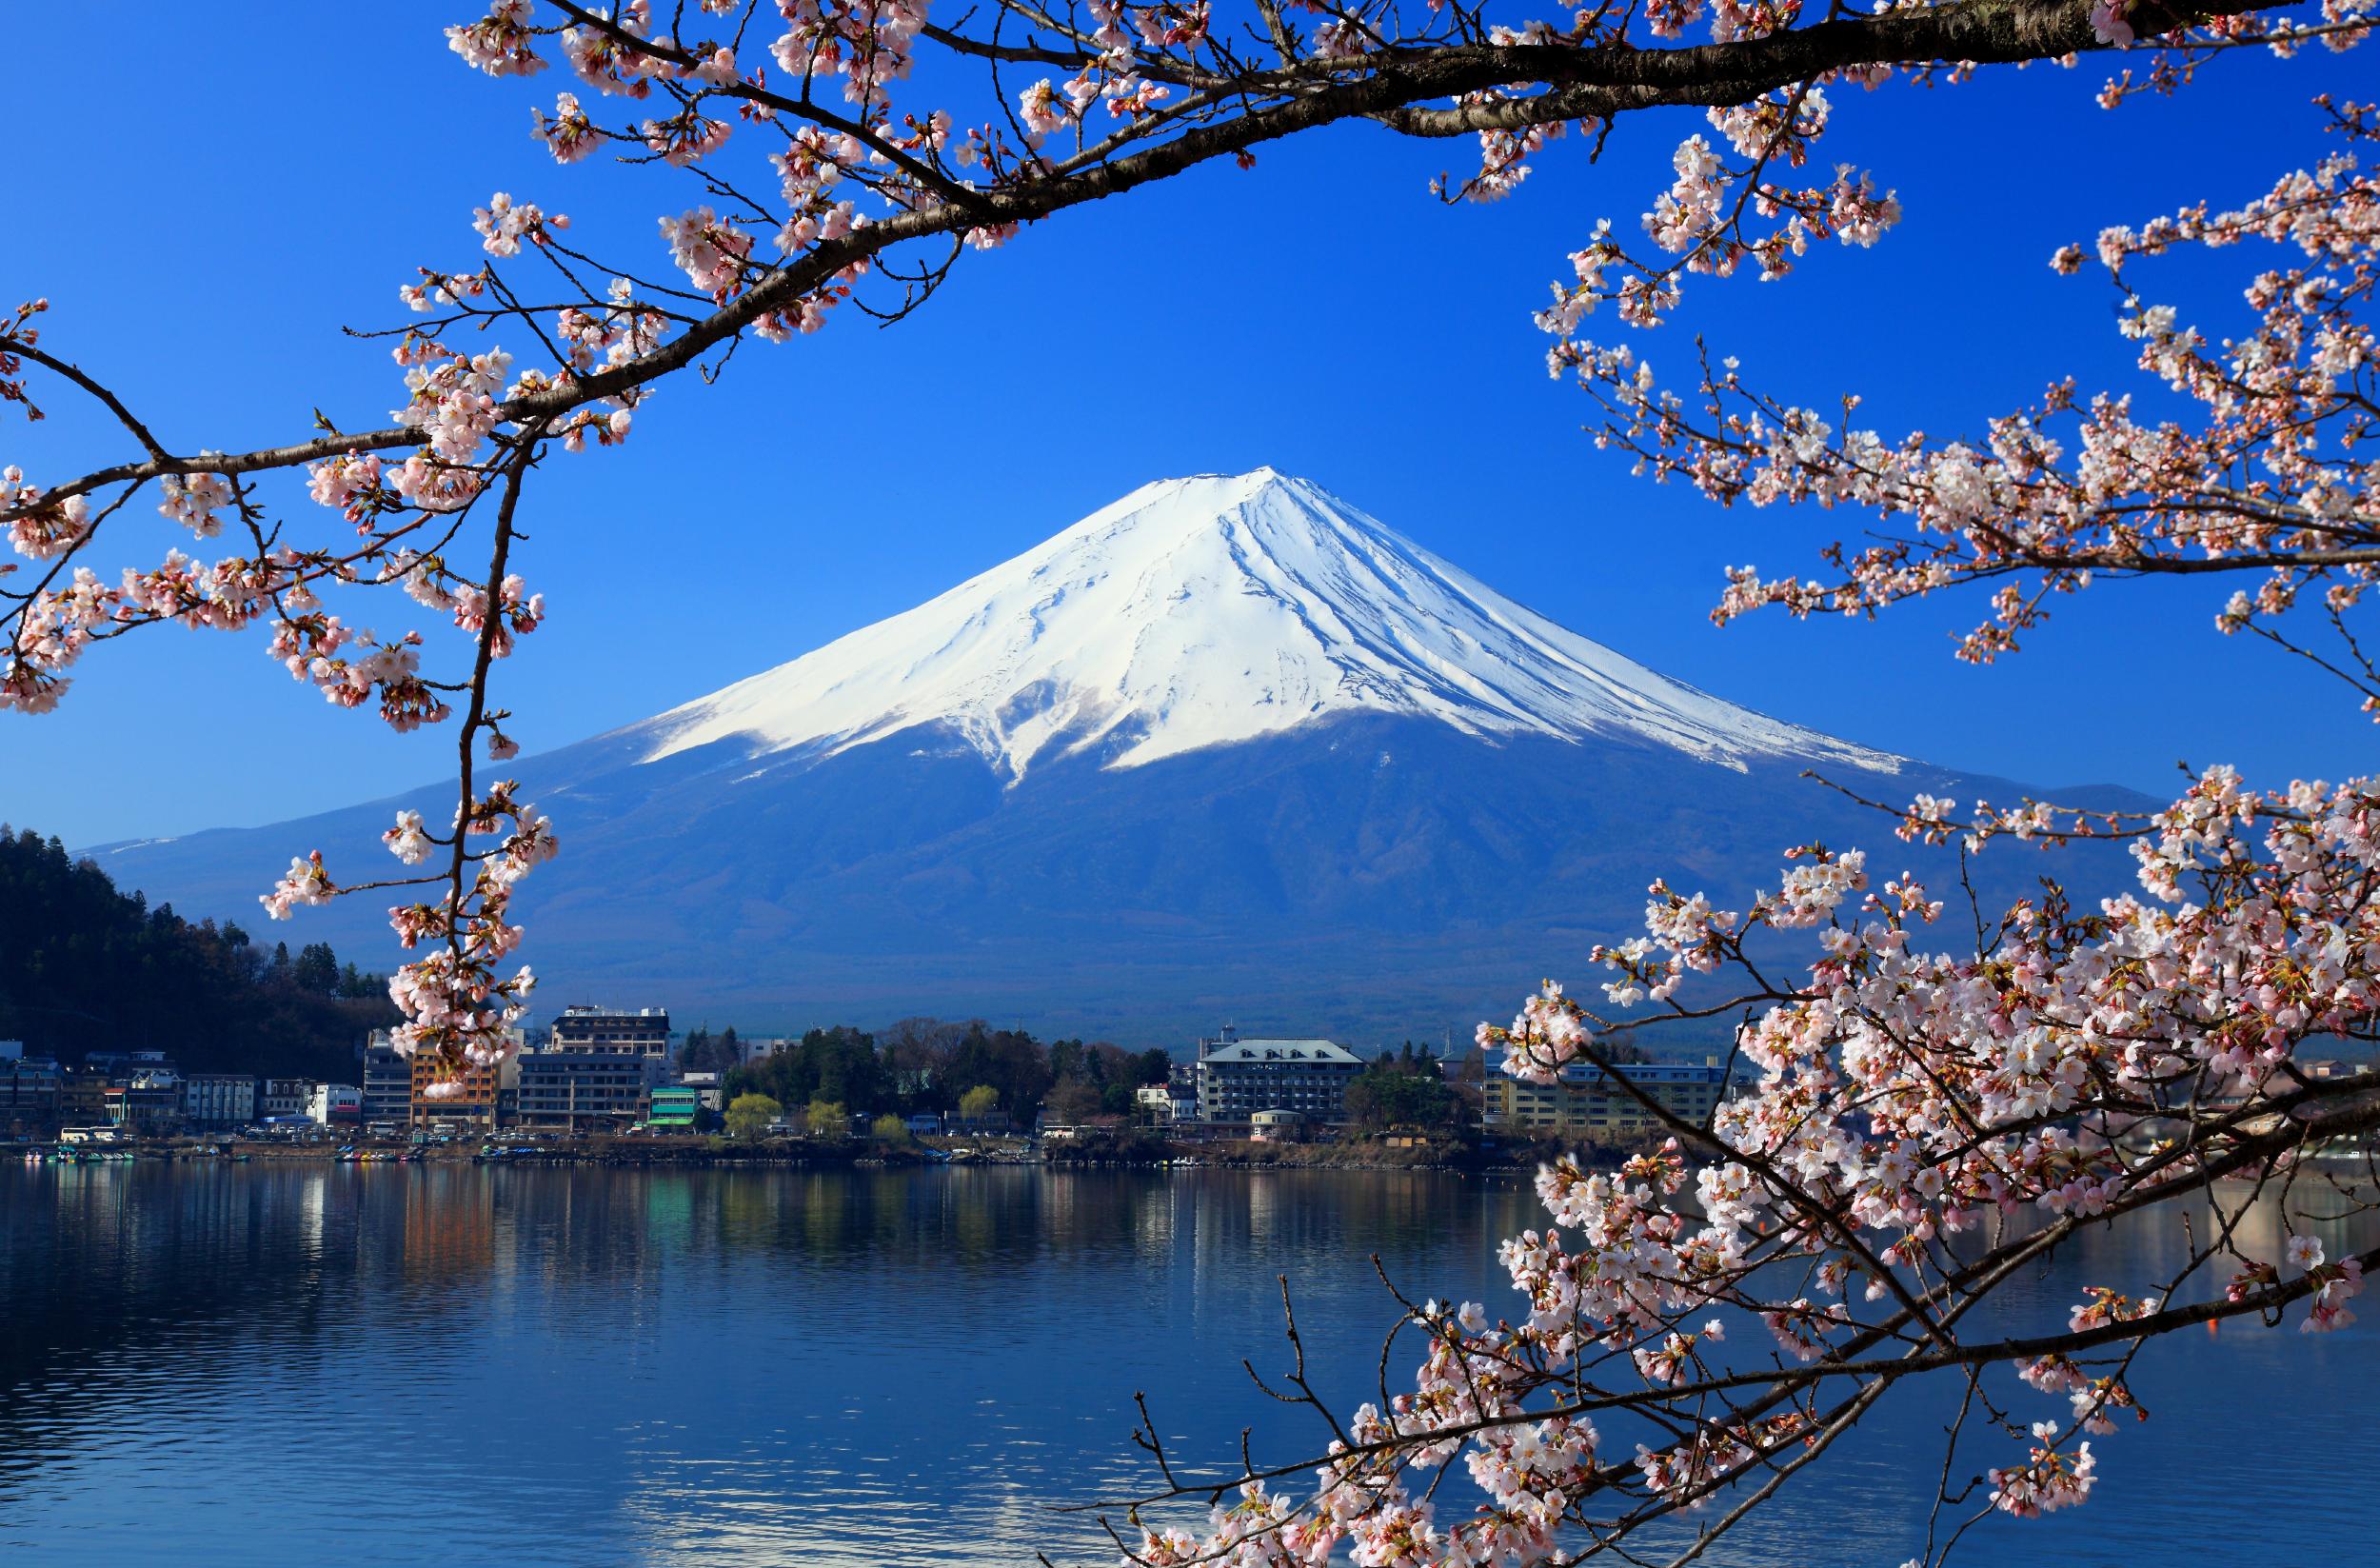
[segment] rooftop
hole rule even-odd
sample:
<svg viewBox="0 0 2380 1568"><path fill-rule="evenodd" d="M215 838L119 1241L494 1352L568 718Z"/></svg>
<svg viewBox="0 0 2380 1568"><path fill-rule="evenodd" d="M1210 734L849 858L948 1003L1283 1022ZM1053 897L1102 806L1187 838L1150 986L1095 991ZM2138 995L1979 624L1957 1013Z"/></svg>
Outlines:
<svg viewBox="0 0 2380 1568"><path fill-rule="evenodd" d="M1666 1061L1614 1063L1616 1072L1630 1081L1640 1083L1724 1083L1728 1070L1716 1061L1698 1062ZM1559 1071L1560 1079L1570 1082L1594 1082L1604 1079L1605 1073L1591 1062L1580 1060L1565 1064Z"/></svg>
<svg viewBox="0 0 2380 1568"><path fill-rule="evenodd" d="M1201 1060L1212 1062L1309 1062L1318 1063L1361 1065L1361 1060L1349 1050L1326 1039L1246 1039L1213 1044L1206 1049Z"/></svg>

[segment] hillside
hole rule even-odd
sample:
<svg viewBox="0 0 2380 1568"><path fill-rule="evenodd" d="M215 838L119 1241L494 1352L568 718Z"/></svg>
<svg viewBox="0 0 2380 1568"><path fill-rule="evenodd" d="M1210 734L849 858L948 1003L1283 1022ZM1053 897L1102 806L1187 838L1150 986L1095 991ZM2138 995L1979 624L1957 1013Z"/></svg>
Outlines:
<svg viewBox="0 0 2380 1568"><path fill-rule="evenodd" d="M141 895L122 893L94 863L70 858L59 841L0 827L0 1039L21 1039L30 1053L77 1062L89 1050L162 1049L185 1071L227 1070L351 1079L361 1040L370 1028L396 1021L382 980L342 963L327 943L303 946L293 957L284 943L263 948L238 923L186 920L169 903L151 908Z"/></svg>

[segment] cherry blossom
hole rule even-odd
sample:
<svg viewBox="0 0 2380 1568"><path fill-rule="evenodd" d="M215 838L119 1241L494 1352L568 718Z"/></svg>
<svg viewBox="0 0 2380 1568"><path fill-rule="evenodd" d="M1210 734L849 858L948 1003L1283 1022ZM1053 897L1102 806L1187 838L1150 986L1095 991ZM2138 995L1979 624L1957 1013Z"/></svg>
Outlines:
<svg viewBox="0 0 2380 1568"><path fill-rule="evenodd" d="M2313 69L2370 31L2369 0L2144 12L2114 0L1824 12L1777 0L1678 0L1533 18L1463 4L1219 9L1208 0L957 11L913 0L705 0L698 7L493 0L444 36L489 92L558 65L567 88L526 107L554 180L604 179L616 161L680 187L648 228L593 240L539 204L496 191L398 280L402 327L358 330L387 347L396 406L383 427L327 413L248 452L182 446L46 341L47 300L0 318L0 403L41 421L62 392L125 444L121 461L58 478L36 452L0 470L0 709L50 711L94 647L159 625L256 637L293 682L402 732L430 729L458 766L451 809L407 806L384 834L386 880L303 854L262 898L269 916L388 889L399 1042L446 1091L506 1058L536 984L511 899L560 846L554 823L486 767L518 754L518 721L489 692L547 613L517 524L540 468L649 437L648 399L728 376L739 349L921 308L949 275L1080 208L1346 121L1477 158L1431 187L1445 200L1529 199L1542 159L1596 161L1616 128L1654 127L1670 157L1657 185L1586 215L1545 310L1549 366L1600 404L1603 446L1719 502L1856 510L1877 528L1810 573L1731 572L1716 614L1867 615L1971 585L1991 596L1960 656L1993 663L2073 595L2152 572L2221 573L2213 625L2310 658L2380 718L2380 681L2356 622L2380 562L2374 429L2372 109L2320 99L2337 146L2227 209L2202 204L2076 238L2048 258L2062 276L2103 275L2139 386L2088 391L2054 373L2038 401L1948 439L1893 435L1774 394L1721 356L1677 389L1645 348L1698 289L1887 252L1901 211L1892 174L1833 158L1839 125L2010 66L2113 58L2101 101L2182 89L2229 52L2255 48ZM2335 1256L2298 1205L2282 1241L2199 1235L2184 1275L2094 1283L2049 1347L2004 1341L1968 1310L2086 1225L2142 1223L2232 1182L2289 1207L2313 1150L2370 1131L2380 1110L2305 1065L2311 1042L2380 1035L2380 778L2260 784L2216 764L2156 812L2109 814L2035 800L1869 802L1902 842L1995 855L2112 839L2132 851L2132 885L2082 895L2058 885L1954 935L1956 896L1863 846L1789 845L1759 885L1650 883L1642 930L1592 950L1577 994L1551 982L1478 1037L1510 1074L1542 1083L1591 1069L1665 1135L1612 1170L1565 1156L1537 1176L1548 1222L1504 1242L1511 1304L1404 1302L1391 1345L1411 1374L1350 1415L1324 1405L1297 1370L1280 1392L1327 1432L1305 1459L1134 1499L1130 1560L1458 1565L1567 1560L1688 1512L1716 1533L1815 1461L1903 1378L1964 1379L1975 1400L1949 1438L1954 1457L1988 1446L1985 1511L2030 1518L2089 1500L2099 1441L2144 1417L2127 1374L2162 1336L2225 1316L2330 1330L2350 1321L2370 1256ZM1704 1123L1679 1120L1629 1078L1636 1039L1723 1018L1749 1081ZM2258 253L2237 323L2198 322L2148 290L2180 249ZM407 130L467 170L483 149L434 124Z"/></svg>
<svg viewBox="0 0 2380 1568"><path fill-rule="evenodd" d="M521 242L525 238L543 244L547 227L562 230L569 227L566 216L557 214L549 218L533 203L515 203L507 193L500 191L491 196L488 208L474 209L473 228L483 236L483 248L491 256L507 257L519 254Z"/></svg>
<svg viewBox="0 0 2380 1568"><path fill-rule="evenodd" d="M218 510L232 504L233 493L229 483L218 474L201 473L188 476L169 475L160 480L164 498L157 508L161 514L188 527L199 539L212 538L222 530Z"/></svg>
<svg viewBox="0 0 2380 1568"><path fill-rule="evenodd" d="M1506 1072L1540 1083L1588 1063L1674 1136L1613 1176L1563 1159L1538 1179L1554 1229L1515 1238L1503 1257L1528 1316L1490 1330L1467 1313L1387 1414L1359 1410L1294 1519L1389 1560L1478 1563L1520 1538L1523 1561L1601 1540L1805 1463L1896 1379L1930 1365L2017 1385L1983 1396L1983 1433L1954 1430L1954 1451L2001 1431L2017 1452L1988 1467L1983 1510L2028 1520L2088 1502L2098 1480L2092 1441L2146 1418L2126 1372L2165 1333L2247 1314L2320 1333L2349 1321L2371 1254L2335 1259L2305 1229L2260 1247L2237 1232L2186 1231L2188 1262L2164 1280L2091 1285L2068 1310L2064 1349L2015 1356L1953 1323L2010 1268L2092 1222L2149 1222L2168 1205L2215 1195L2226 1214L2261 1199L2289 1206L2305 1153L2380 1127L2380 1096L2303 1067L2316 1042L2380 1036L2380 776L2260 789L2218 764L2159 812L2094 812L2043 801L1871 803L1902 839L1979 853L2112 839L2132 850L2136 886L2085 903L2053 885L1956 945L1938 927L1947 904L1913 874L1874 875L1870 854L1813 844L1790 850L1775 883L1719 903L1654 883L1641 936L1596 950L1607 1017L1550 981L1508 1024L1479 1030ZM1866 507L1910 526L1911 542L1828 552L1835 584L1735 576L1718 619L1758 608L1866 613L1970 582L2034 571L2052 592L2199 561L2261 581L2222 600L2225 630L2262 632L2315 595L2344 653L2316 653L2372 708L2375 684L2350 621L2380 546L2369 534L2370 470L2348 457L2368 436L2370 296L2380 205L2351 161L2338 155L2232 213L2192 212L2100 236L2144 369L2208 408L2207 429L2139 428L2118 399L2051 399L2083 427L2070 444L2033 414L1993 422L1989 441L1891 442L1753 393L1730 361L1705 374L1702 413L1664 391L1635 351L1568 339L1605 287L1563 299L1557 356L1611 412L1604 440L1719 500ZM2293 248L2308 265L2259 273L2246 291L2258 334L2212 348L2173 311L2140 301L2130 272L2177 245L2234 246L2255 238ZM1672 1020L1742 1016L1735 1049L1759 1078L1697 1125L1632 1084L1625 1043ZM1655 1418L1625 1467L1601 1438L1546 1479L1557 1506L1516 1520L1508 1456L1593 1414L1598 1427L1638 1412ZM1669 249L1706 243L1717 152L1691 138L1648 225ZM1404 1480L1460 1452L1486 1497L1473 1518L1413 1508ZM2002 593L1961 656L1986 660L2012 650L2042 596ZM1699 1320L1715 1308L1759 1318L1766 1357L1738 1360ZM2231 1272L2212 1300L2181 1287L2217 1260ZM1162 1544L1179 1560L1213 1560L1220 1536ZM1582 281L1622 259L1602 237L1578 261ZM1779 968L1786 932L1814 943L1805 968ZM2016 1421L2026 1394L2058 1399L2059 1415ZM2363 109L2337 115L2350 140L2370 137Z"/></svg>

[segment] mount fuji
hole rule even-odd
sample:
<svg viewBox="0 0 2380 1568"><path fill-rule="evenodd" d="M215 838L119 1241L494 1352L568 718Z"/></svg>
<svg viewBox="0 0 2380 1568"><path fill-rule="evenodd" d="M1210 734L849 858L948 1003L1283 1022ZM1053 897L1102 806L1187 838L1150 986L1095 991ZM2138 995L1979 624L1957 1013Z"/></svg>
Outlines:
<svg viewBox="0 0 2380 1568"><path fill-rule="evenodd" d="M1873 798L2016 793L1760 715L1669 679L1517 604L1314 485L1269 470L1153 483L936 599L655 718L510 765L521 791L553 817L565 853L521 887L531 963L558 989L772 1028L942 1012L1163 1044L1224 1017L1351 1039L1429 1035L1505 1014L1540 974L1583 976L1588 947L1633 933L1654 875L1738 900L1797 842L1893 842L1882 821L1798 775L1815 768ZM380 868L379 834L402 804L446 816L432 786L295 823L111 846L98 857L118 882L194 912L246 911L292 853L320 846L335 873ZM299 920L361 958L387 941L374 911L333 904Z"/></svg>
<svg viewBox="0 0 2380 1568"><path fill-rule="evenodd" d="M1755 759L1783 757L1893 772L1900 760L1773 721L1664 678L1528 610L1314 486L1263 467L1249 474L1168 480L1143 486L1032 549L922 605L631 729L655 740L647 761L742 737L766 755L813 746L830 755L922 724L942 724L1014 784L1038 762L1088 754L1112 770L1144 765L1206 747L1249 743L1319 722L1360 715L1431 720L1475 739L1528 735L1577 741L1628 737L1740 770Z"/></svg>

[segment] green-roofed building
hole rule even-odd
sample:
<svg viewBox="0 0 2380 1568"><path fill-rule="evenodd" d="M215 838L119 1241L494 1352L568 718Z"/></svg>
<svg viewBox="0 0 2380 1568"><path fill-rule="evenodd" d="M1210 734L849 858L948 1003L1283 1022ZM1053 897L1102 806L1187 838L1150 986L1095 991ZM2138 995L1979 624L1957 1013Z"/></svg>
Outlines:
<svg viewBox="0 0 2380 1568"><path fill-rule="evenodd" d="M647 1124L656 1129L694 1129L701 1105L701 1090L693 1085L656 1086L650 1092Z"/></svg>

